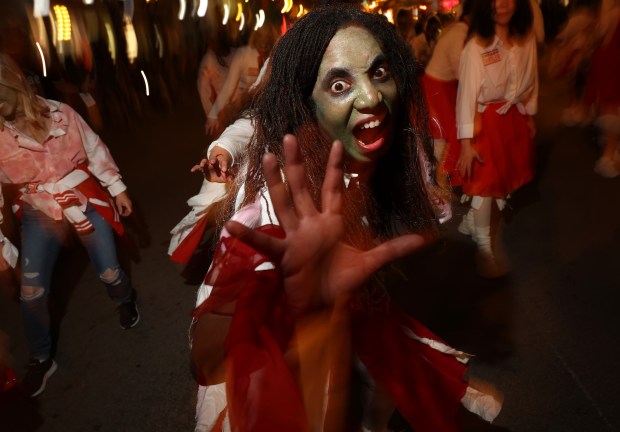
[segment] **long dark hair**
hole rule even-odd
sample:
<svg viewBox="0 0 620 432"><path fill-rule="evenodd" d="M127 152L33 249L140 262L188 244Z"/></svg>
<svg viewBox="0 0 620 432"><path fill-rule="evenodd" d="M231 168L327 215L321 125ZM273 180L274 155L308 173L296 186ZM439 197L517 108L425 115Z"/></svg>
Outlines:
<svg viewBox="0 0 620 432"><path fill-rule="evenodd" d="M469 29L469 36L477 35L482 39L490 43L495 35L495 24L493 18L495 13L494 0L476 0L473 5ZM509 23L509 32L511 36L515 36L519 38L523 38L529 34L531 30L533 21L533 14L529 0L515 0L515 12Z"/></svg>
<svg viewBox="0 0 620 432"><path fill-rule="evenodd" d="M260 162L266 150L274 153L282 166L284 162L282 140L285 134L291 133L297 136L305 163L310 189L318 206L320 202L320 189L325 173L326 163L332 140L321 128L317 121L312 93L324 53L337 31L345 27L356 26L367 29L377 40L387 58L387 62L398 89L399 97L393 141L387 154L378 161L375 172L367 187L358 194L345 193L344 209L348 241L361 247L367 247L373 239L386 240L404 232L436 233L437 223L431 200L434 188L425 183L421 157L432 160L432 146L427 127L427 111L418 77L419 72L409 49L391 24L381 15L365 13L351 6L329 6L316 9L300 19L278 42L272 52L268 78L258 90L251 105L256 130L247 153L248 171L245 180L245 204L252 203L265 184ZM362 217L366 218L368 225L362 223Z"/></svg>

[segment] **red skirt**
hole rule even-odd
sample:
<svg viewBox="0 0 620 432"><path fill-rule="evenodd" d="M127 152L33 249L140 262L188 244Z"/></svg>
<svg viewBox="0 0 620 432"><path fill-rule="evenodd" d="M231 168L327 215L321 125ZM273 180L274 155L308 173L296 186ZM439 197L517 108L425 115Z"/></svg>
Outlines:
<svg viewBox="0 0 620 432"><path fill-rule="evenodd" d="M458 80L446 81L438 80L426 74L422 78L422 84L425 95L429 113L429 129L433 138L439 138L444 139L447 143L443 158L440 162L440 170L450 175L450 183L454 186L461 185L464 181L456 169L456 164L460 155L460 143L457 138L456 129L456 117L455 112L458 84Z"/></svg>
<svg viewBox="0 0 620 432"><path fill-rule="evenodd" d="M527 122L529 116L521 114L514 105L503 116L495 111L503 104L490 104L485 111L481 114L481 131L474 137L473 144L483 162L475 161L472 168L473 172L463 183L463 193L473 196L504 198L529 181L534 177L534 151L533 142Z"/></svg>

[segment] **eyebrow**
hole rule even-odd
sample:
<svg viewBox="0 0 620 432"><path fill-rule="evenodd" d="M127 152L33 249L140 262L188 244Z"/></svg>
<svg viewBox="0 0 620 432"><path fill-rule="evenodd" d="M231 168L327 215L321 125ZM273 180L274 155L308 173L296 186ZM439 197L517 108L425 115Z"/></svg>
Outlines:
<svg viewBox="0 0 620 432"><path fill-rule="evenodd" d="M325 77L321 83L323 87L328 87L332 80L339 77L347 77L351 75L348 68L344 68L337 67L331 69L327 72ZM387 58L384 53L379 53L373 60L370 66L367 71L371 70L375 68L379 65L383 63L387 63Z"/></svg>

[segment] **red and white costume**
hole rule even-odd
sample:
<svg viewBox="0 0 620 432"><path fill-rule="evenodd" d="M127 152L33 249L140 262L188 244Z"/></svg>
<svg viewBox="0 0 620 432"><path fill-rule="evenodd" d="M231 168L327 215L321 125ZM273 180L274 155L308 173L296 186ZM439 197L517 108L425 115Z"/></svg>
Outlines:
<svg viewBox="0 0 620 432"><path fill-rule="evenodd" d="M460 57L469 28L465 22L460 21L450 26L441 34L422 78L422 83L429 112L429 124L432 138L445 140L447 144L440 166L440 170L451 174L450 181L453 186L462 184L462 179L455 169L460 153L460 145L456 137L456 98L458 86Z"/></svg>
<svg viewBox="0 0 620 432"><path fill-rule="evenodd" d="M292 331L294 327L283 292L278 268L264 256L224 233L217 248L211 268L199 290L194 317L217 310L223 305L235 300L235 310L226 343L227 383L199 388L196 417L197 421L196 432L228 430L249 431L306 430L307 421L300 389L284 360L284 352L296 342ZM376 383L388 392L396 407L418 432L457 431L456 413L460 404L490 421L499 413L501 406L495 399L470 387L463 378L469 356L448 346L420 323L404 313L387 298L380 307L369 311L356 304L349 305L352 350ZM282 236L267 190L263 189L254 203L239 210L232 219L275 236ZM323 377L325 392L322 407L328 407L333 376Z"/></svg>
<svg viewBox="0 0 620 432"><path fill-rule="evenodd" d="M5 122L4 130L0 131L0 183L16 186L18 194L12 210L19 216L21 203L25 202L54 220L68 219L79 234L86 234L92 231L92 226L84 214L87 204L92 205L110 224L120 235L124 230L110 196L114 197L126 190L117 166L108 149L99 137L73 109L67 105L51 100L44 100L49 107L52 121L48 137L44 142L40 143L18 131L9 122ZM0 190L0 207L5 203ZM0 213L0 224L3 217Z"/></svg>
<svg viewBox="0 0 620 432"><path fill-rule="evenodd" d="M472 175L465 179L463 186L464 193L471 196L492 197L502 199L534 177L534 153L533 142L527 122L529 117L537 112L538 94L538 79L536 41L531 34L522 44L515 44L508 50L497 36L489 46L483 48L475 38L467 43L461 56L456 116L457 122L457 135L458 139L473 138L472 144L483 161L474 163ZM475 132L475 124L480 125L480 130Z"/></svg>

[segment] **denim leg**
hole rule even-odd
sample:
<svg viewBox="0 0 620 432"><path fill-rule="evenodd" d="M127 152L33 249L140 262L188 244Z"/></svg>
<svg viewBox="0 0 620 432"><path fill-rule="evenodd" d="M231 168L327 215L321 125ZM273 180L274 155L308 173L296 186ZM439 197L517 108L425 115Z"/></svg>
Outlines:
<svg viewBox="0 0 620 432"><path fill-rule="evenodd" d="M41 212L34 209L28 205L24 203L22 222L22 246L21 257L22 271L20 308L21 308L29 351L31 356L40 360L44 360L50 357L51 350L50 319L48 305L48 300L53 270L63 241L66 237L68 228L63 221L54 221Z"/></svg>
<svg viewBox="0 0 620 432"><path fill-rule="evenodd" d="M109 296L116 304L120 304L132 298L133 291L130 279L120 266L117 256L114 232L111 226L93 207L89 205L86 210L86 215L96 230L90 234L79 236L85 247L101 281L105 286Z"/></svg>

